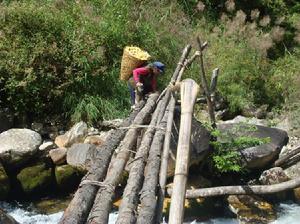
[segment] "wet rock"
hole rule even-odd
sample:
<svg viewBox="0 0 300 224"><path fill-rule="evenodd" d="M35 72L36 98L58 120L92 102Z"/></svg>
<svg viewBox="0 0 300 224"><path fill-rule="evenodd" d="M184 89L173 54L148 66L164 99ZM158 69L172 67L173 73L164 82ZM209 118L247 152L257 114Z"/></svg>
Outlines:
<svg viewBox="0 0 300 224"><path fill-rule="evenodd" d="M57 185L60 190L64 192L70 192L76 188L79 184L83 176L83 172L81 172L77 169L76 168L69 165L64 165L60 166L56 166L55 169L55 176Z"/></svg>
<svg viewBox="0 0 300 224"><path fill-rule="evenodd" d="M70 196L62 197L61 195L57 198L47 198L49 197L39 199L38 201L34 201L33 203L36 210L40 213L49 215L52 214L60 212L66 209L68 205L72 199L72 197Z"/></svg>
<svg viewBox="0 0 300 224"><path fill-rule="evenodd" d="M40 134L31 130L27 129L11 129L0 134L0 159L4 162L2 163L8 164L13 166L17 166L24 163L30 159L35 155L38 150L38 147L41 145L42 141Z"/></svg>
<svg viewBox="0 0 300 224"><path fill-rule="evenodd" d="M70 129L70 130L63 135L57 136L55 140L55 144L59 147L61 148L64 147L69 147L73 144L75 143L79 143L83 142L88 133L88 128L86 123L84 122L80 122L76 124Z"/></svg>
<svg viewBox="0 0 300 224"><path fill-rule="evenodd" d="M246 168L250 169L254 169L266 167L268 165L276 159L277 159L282 147L287 144L288 140L288 134L284 131L279 129L266 127L258 125L253 125L242 123L237 123L229 124L221 123L223 124L218 124L218 128L225 138L236 138L244 136L248 137L263 138L269 138L270 140L269 142L264 144L239 150L241 157Z"/></svg>
<svg viewBox="0 0 300 224"><path fill-rule="evenodd" d="M2 200L8 197L8 196L10 189L10 184L9 179L3 166L2 165L1 163L0 166L0 200Z"/></svg>
<svg viewBox="0 0 300 224"><path fill-rule="evenodd" d="M256 196L240 195L230 195L227 199L229 206L230 210L235 214L236 214L240 224L267 224L276 219L276 213L272 205L267 202Z"/></svg>
<svg viewBox="0 0 300 224"><path fill-rule="evenodd" d="M3 210L0 207L0 223L3 224L19 224L13 217L8 214Z"/></svg>
<svg viewBox="0 0 300 224"><path fill-rule="evenodd" d="M21 185L22 189L26 194L39 193L45 190L53 183L52 172L50 167L43 163L22 169L20 173L16 176Z"/></svg>
<svg viewBox="0 0 300 224"><path fill-rule="evenodd" d="M54 164L58 165L63 164L66 160L67 149L65 148L56 148L58 149L53 149L49 151L49 154Z"/></svg>
<svg viewBox="0 0 300 224"><path fill-rule="evenodd" d="M72 147L68 149L67 154L67 162L69 165L77 167L82 169L89 170L91 165L91 161L94 157L97 149L95 145L83 143L80 143L72 145Z"/></svg>

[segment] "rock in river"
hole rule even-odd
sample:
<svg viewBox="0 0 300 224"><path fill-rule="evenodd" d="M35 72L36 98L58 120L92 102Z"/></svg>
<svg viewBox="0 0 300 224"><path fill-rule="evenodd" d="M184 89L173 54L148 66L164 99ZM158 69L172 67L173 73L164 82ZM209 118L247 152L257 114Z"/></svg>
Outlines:
<svg viewBox="0 0 300 224"><path fill-rule="evenodd" d="M15 166L22 164L30 159L34 156L42 142L42 139L39 133L28 129L10 129L0 134L0 158L3 163Z"/></svg>
<svg viewBox="0 0 300 224"><path fill-rule="evenodd" d="M52 169L49 167L44 163L40 164L39 164L29 167L27 167L21 170L21 172L17 175L17 179L18 179L21 185L23 191L28 194L39 192L41 192L48 188L53 182Z"/></svg>
<svg viewBox="0 0 300 224"><path fill-rule="evenodd" d="M287 144L288 140L287 132L279 129L273 128L257 125L252 125L244 123L240 123L224 124L218 124L218 128L221 133L228 133L229 138L237 138L242 136L260 138L268 138L271 140L267 143L252 147L250 147L240 150L241 156L246 167L250 169L262 168L268 165L275 160L278 156L283 146Z"/></svg>

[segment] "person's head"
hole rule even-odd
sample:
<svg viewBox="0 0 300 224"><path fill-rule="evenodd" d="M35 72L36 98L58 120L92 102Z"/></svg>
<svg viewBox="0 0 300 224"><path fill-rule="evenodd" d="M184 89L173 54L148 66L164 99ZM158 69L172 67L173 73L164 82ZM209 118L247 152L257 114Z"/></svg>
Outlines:
<svg viewBox="0 0 300 224"><path fill-rule="evenodd" d="M162 62L156 61L152 63L153 68L153 72L155 75L162 74L164 72L165 66Z"/></svg>

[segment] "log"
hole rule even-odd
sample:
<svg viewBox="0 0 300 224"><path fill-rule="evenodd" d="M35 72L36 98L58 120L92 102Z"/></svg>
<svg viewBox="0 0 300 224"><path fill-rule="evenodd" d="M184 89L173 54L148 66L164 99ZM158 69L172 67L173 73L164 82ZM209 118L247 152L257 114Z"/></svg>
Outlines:
<svg viewBox="0 0 300 224"><path fill-rule="evenodd" d="M131 168L130 168L128 181L123 193L121 204L119 208L119 212L118 217L116 223L119 224L127 224L136 222L136 211L139 199L139 193L142 187L145 164L148 156L148 154L153 138L154 134L156 130L156 125L158 120L161 115L165 113L165 110L169 101L170 91L167 91L165 97L159 102L155 111L153 114L152 119L148 128L145 133L140 146L137 151L135 157L131 163Z"/></svg>
<svg viewBox="0 0 300 224"><path fill-rule="evenodd" d="M214 108L213 104L211 100L210 90L209 90L207 81L205 73L203 57L203 52L202 45L201 41L199 37L197 37L197 41L199 49L200 55L200 75L201 85L204 90L205 95L206 97L208 110L211 122L212 127L215 128L217 127L214 113Z"/></svg>
<svg viewBox="0 0 300 224"><path fill-rule="evenodd" d="M295 155L294 157L292 157L280 166L283 168L287 168L295 164L300 161L300 154Z"/></svg>
<svg viewBox="0 0 300 224"><path fill-rule="evenodd" d="M284 182L278 184L268 185L253 185L231 186L226 186L207 188L199 189L187 190L185 198L189 199L191 198L208 197L212 197L226 195L243 195L264 194L269 194L276 193L296 188L300 186L300 177L295 179L294 179ZM167 191L169 195L172 195L172 189L168 189Z"/></svg>
<svg viewBox="0 0 300 224"><path fill-rule="evenodd" d="M180 72L180 71L184 65L184 63L189 54L191 50L191 45L187 45L184 49L178 64L177 65L177 66L173 74L171 79L171 83L173 84L175 83Z"/></svg>
<svg viewBox="0 0 300 224"><path fill-rule="evenodd" d="M179 136L177 151L175 171L174 178L174 186L173 193L171 199L170 211L169 216L169 223L174 224L180 224L183 222L184 212L184 202L186 189L186 185L189 166L190 152L191 130L191 125L193 113L194 106L198 92L199 92L199 86L191 79L185 79L181 84L181 102L182 100L181 109L181 114Z"/></svg>
<svg viewBox="0 0 300 224"><path fill-rule="evenodd" d="M211 96L215 95L216 87L217 85L217 81L219 73L219 68L215 68L217 69L214 69L212 74L210 88L210 92Z"/></svg>
<svg viewBox="0 0 300 224"><path fill-rule="evenodd" d="M299 153L300 153L300 146L297 146L296 148L291 151L289 151L291 152L283 156L274 162L273 168L274 167L279 167L284 166L285 162L286 163L293 157Z"/></svg>
<svg viewBox="0 0 300 224"><path fill-rule="evenodd" d="M119 182L121 176L127 162L129 158L130 153L136 141L139 129L135 128L128 130L123 140L116 150L116 156L112 159L105 179L103 182L103 187L100 187L97 193L95 201L90 213L88 219L87 223L108 223L108 218L110 210L113 197L114 196L115 188ZM151 94L145 106L137 116L134 121L132 125L139 124L143 124L145 121L153 111L156 105L156 101L158 97L158 94Z"/></svg>
<svg viewBox="0 0 300 224"><path fill-rule="evenodd" d="M62 217L59 223L62 224L76 224L85 223L93 204L97 191L99 187L95 185L80 185L75 194L72 200L69 204ZM123 129L116 129L111 132L102 146L97 147L95 158L93 158L92 165L90 171L84 176L83 181L87 180L94 181L102 181L105 174L113 153L116 148L120 143L124 137L127 130ZM121 127L125 127L129 126L132 122L137 123L137 120L134 120L142 108L145 104L145 102L141 101L136 108L130 115L121 125Z"/></svg>
<svg viewBox="0 0 300 224"><path fill-rule="evenodd" d="M186 46L183 51L179 61L175 70L171 78L170 82L173 86L177 80L181 70L184 69L184 64L191 50L191 45L186 45ZM159 95L158 101L162 98L168 89L170 89L170 86L168 86L168 87L164 89L160 96Z"/></svg>
<svg viewBox="0 0 300 224"><path fill-rule="evenodd" d="M165 192L167 177L168 164L170 151L170 144L172 129L174 113L175 105L175 100L174 96L171 96L170 102L170 106L168 112L167 125L166 129L162 156L160 168L159 180L158 195L156 213L156 223L161 223L163 207L163 203L165 196Z"/></svg>
<svg viewBox="0 0 300 224"><path fill-rule="evenodd" d="M158 182L158 177L160 166L160 161L161 151L163 144L167 119L167 112L159 124L157 124L160 128L156 132L153 139L150 149L146 167L145 168L145 177L142 189L140 193L141 194L140 199L140 209L138 213L137 222L135 222L139 224L152 223L155 221L156 197L156 190Z"/></svg>
<svg viewBox="0 0 300 224"><path fill-rule="evenodd" d="M196 51L191 57L191 58L185 60L176 80L176 82L180 82L181 79L184 72L186 68L192 64L192 63L196 58L196 57L200 56L200 52L198 51ZM206 41L203 45L202 43L202 48L201 46L202 51L206 48L207 44L207 43Z"/></svg>

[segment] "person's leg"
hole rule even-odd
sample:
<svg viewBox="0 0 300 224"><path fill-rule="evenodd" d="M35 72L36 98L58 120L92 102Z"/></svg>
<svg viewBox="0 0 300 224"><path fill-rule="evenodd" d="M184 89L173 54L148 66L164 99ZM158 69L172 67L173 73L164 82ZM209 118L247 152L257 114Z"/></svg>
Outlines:
<svg viewBox="0 0 300 224"><path fill-rule="evenodd" d="M135 90L128 81L128 87L130 92L131 104L132 106L135 105Z"/></svg>

